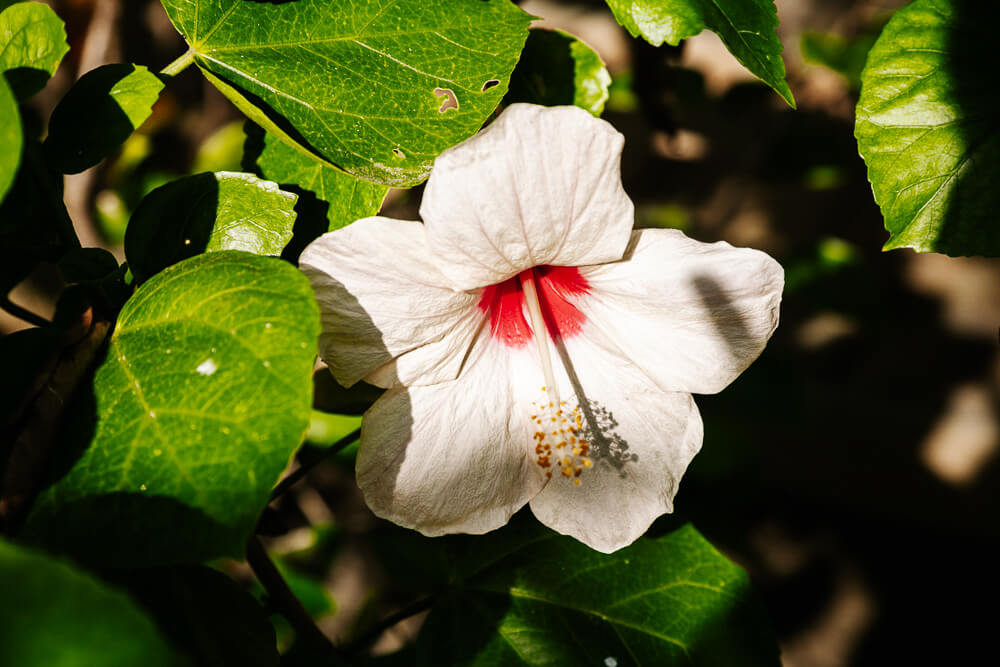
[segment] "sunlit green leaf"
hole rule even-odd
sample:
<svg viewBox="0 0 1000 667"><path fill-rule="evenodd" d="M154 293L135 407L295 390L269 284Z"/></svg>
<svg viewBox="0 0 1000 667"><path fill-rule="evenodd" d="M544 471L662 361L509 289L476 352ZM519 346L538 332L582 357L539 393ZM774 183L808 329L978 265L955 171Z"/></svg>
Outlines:
<svg viewBox="0 0 1000 667"><path fill-rule="evenodd" d="M511 77L510 89L504 103L527 102L549 106L566 105L575 105L585 109L596 116L600 115L608 98L611 78L600 57L590 46L572 35L556 30L533 29L530 33L520 60Z"/></svg>
<svg viewBox="0 0 1000 667"><path fill-rule="evenodd" d="M785 80L785 68L781 58L782 46L775 31L778 23L774 0L606 0L618 22L634 36L641 36L656 47L664 42L674 45L707 29L717 33L730 52L744 67L771 87L790 105L794 106L793 96Z"/></svg>
<svg viewBox="0 0 1000 667"><path fill-rule="evenodd" d="M86 558L127 565L201 561L221 555L239 556L275 482L299 445L308 426L312 394L311 377L319 328L318 310L309 284L297 270L281 260L230 251L201 254L162 271L138 289L122 310L106 354L93 381L93 393L81 397L63 431L62 450L66 458L54 472L55 480L40 496L24 530L26 537Z"/></svg>
<svg viewBox="0 0 1000 667"><path fill-rule="evenodd" d="M0 76L0 201L2 201L13 182L17 172L21 157L23 137L19 111L16 100L6 81Z"/></svg>
<svg viewBox="0 0 1000 667"><path fill-rule="evenodd" d="M141 282L168 266L198 253L224 250L242 250L262 255L279 255L292 236L296 215L294 210L296 195L280 190L275 183L244 173L220 172L194 175L176 180L158 188L145 197L131 217L125 236L125 253L131 269L137 280Z"/></svg>
<svg viewBox="0 0 1000 667"><path fill-rule="evenodd" d="M66 173L77 173L95 165L116 150L149 116L163 86L158 77L142 66L127 64L113 64L99 67L87 73L77 81L53 111L49 124L49 133L43 145L46 159L52 167Z"/></svg>
<svg viewBox="0 0 1000 667"><path fill-rule="evenodd" d="M348 3L325 0L297 0L293 2L247 2L243 0L162 0L170 19L188 42L197 65L253 121L301 150L315 155L359 177L389 185L410 186L426 178L434 158L445 149L473 135L499 103L527 35L530 17L507 0L356 0Z"/></svg>
<svg viewBox="0 0 1000 667"><path fill-rule="evenodd" d="M301 215L322 219L315 226L314 238L322 233L340 228L362 218L376 215L388 190L387 186L360 180L297 150L270 134L264 134L260 139L263 143L261 153L255 162L264 177L277 182L283 187L298 193L300 197L298 210Z"/></svg>
<svg viewBox="0 0 1000 667"><path fill-rule="evenodd" d="M1000 195L995 183L1000 175L1000 136L995 119L1000 97L999 58L992 44L994 26L1000 18L1000 8L991 3L944 0L917 0L895 13L870 52L862 77L862 89L856 112L855 135L890 236L883 249L908 247L925 252L939 252L955 255L1000 255L1000 227L997 223Z"/></svg>
<svg viewBox="0 0 1000 667"><path fill-rule="evenodd" d="M778 649L761 606L752 594L746 573L716 551L693 527L685 526L657 539L644 538L612 555L601 554L568 537L559 536L528 521L517 519L506 528L479 538L447 538L446 552L426 561L432 582L435 570L447 571L446 592L437 600L418 640L418 665L490 666L615 664L619 667L646 665L723 665L727 667L779 665ZM421 548L409 546L401 557L421 564Z"/></svg>
<svg viewBox="0 0 1000 667"><path fill-rule="evenodd" d="M41 90L54 73L62 59L69 49L63 22L50 7L39 2L21 2L12 5L0 12L0 72L4 73L18 99L23 100Z"/></svg>
<svg viewBox="0 0 1000 667"><path fill-rule="evenodd" d="M153 623L128 597L65 563L0 540L0 588L3 592L3 602L0 606L0 664L21 667L136 667L170 667L188 664L171 649Z"/></svg>

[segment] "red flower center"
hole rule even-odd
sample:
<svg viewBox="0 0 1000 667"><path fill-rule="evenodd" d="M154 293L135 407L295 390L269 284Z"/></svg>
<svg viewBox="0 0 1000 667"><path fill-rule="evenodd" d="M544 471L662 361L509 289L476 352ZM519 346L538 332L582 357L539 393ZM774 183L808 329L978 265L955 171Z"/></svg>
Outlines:
<svg viewBox="0 0 1000 667"><path fill-rule="evenodd" d="M546 327L553 340L570 337L579 333L586 319L582 312L566 297L589 293L591 287L576 267L542 265L531 268L501 283L485 287L477 307L490 316L491 334L504 344L513 347L522 347L532 340L532 331L524 312L525 297L521 282L521 276L533 278L538 296L538 300Z"/></svg>

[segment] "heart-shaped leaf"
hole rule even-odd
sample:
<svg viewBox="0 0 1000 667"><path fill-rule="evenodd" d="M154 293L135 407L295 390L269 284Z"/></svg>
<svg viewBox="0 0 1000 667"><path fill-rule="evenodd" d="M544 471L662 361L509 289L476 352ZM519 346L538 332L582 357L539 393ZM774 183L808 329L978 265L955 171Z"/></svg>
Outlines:
<svg viewBox="0 0 1000 667"><path fill-rule="evenodd" d="M391 566L398 560L403 576L441 590L417 642L418 665L492 666L611 665L634 667L642 665L724 665L728 667L780 665L778 649L765 614L743 570L724 557L691 526L684 526L656 539L644 538L610 555L601 554L568 537L558 535L521 515L504 528L482 537L425 538L399 530L390 547L395 556L384 560Z"/></svg>
<svg viewBox="0 0 1000 667"><path fill-rule="evenodd" d="M412 186L427 177L434 158L447 148L473 135L499 103L525 40L530 17L507 0L360 0L349 2L298 0L291 2L247 2L243 0L161 0L171 20L189 44L195 62L215 85L255 122L297 148L361 178L394 186Z"/></svg>
<svg viewBox="0 0 1000 667"><path fill-rule="evenodd" d="M94 377L92 393L78 398L71 421L64 427L62 444L65 456L52 484L40 495L25 527L24 537L110 565L163 564L200 561L223 555L240 555L273 486L301 442L309 422L312 392L311 377L319 328L318 310L308 281L285 261L229 251L199 255L166 269L139 288L122 310L108 349Z"/></svg>
<svg viewBox="0 0 1000 667"><path fill-rule="evenodd" d="M869 53L862 75L862 89L856 112L855 136L890 237L883 249L909 247L924 252L940 252L952 255L1000 255L1000 225L995 221L1000 199L996 184L1000 171L1000 137L995 120L1000 97L997 74L1000 60L992 47L993 29L1000 17L1000 9L993 3L944 0L916 0L894 14Z"/></svg>

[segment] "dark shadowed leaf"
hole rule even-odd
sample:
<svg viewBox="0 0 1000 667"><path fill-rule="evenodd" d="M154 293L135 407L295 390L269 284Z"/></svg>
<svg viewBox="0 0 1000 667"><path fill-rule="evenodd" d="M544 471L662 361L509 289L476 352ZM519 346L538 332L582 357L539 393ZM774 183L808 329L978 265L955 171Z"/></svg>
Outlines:
<svg viewBox="0 0 1000 667"><path fill-rule="evenodd" d="M257 124L296 147L363 179L398 186L414 185L427 177L434 158L445 149L473 135L499 103L527 35L530 17L507 0L358 0L350 2L299 0L292 2L247 2L243 0L162 0L170 19L189 44L196 63L211 81Z"/></svg>
<svg viewBox="0 0 1000 667"><path fill-rule="evenodd" d="M736 59L752 73L770 86L790 105L794 106L794 99L786 81L784 64L781 58L782 46L775 31L778 23L774 0L606 0L618 22L634 36L641 36L656 47L664 42L676 46L681 40L697 35L706 28L716 33Z"/></svg>
<svg viewBox="0 0 1000 667"><path fill-rule="evenodd" d="M22 149L21 162L12 186L0 205L0 293L5 294L23 279L42 260L57 261L67 249L80 246L63 200L62 175L51 171L43 163L40 144L34 140L26 140Z"/></svg>
<svg viewBox="0 0 1000 667"><path fill-rule="evenodd" d="M115 581L121 584L156 623L165 636L198 667L276 667L279 661L274 632L266 613L254 597L222 573L206 567L194 566L180 566L168 568L147 568L115 574Z"/></svg>
<svg viewBox="0 0 1000 667"><path fill-rule="evenodd" d="M1000 174L1000 135L995 120L1000 97L1000 58L992 45L993 29L1000 17L1000 9L994 3L980 3L973 0L917 0L894 15L871 50L862 77L862 89L856 112L855 136L890 237L883 249L912 248L924 252L940 252L952 255L1000 255L1000 227L995 213L1000 209L1000 192L995 185Z"/></svg>
<svg viewBox="0 0 1000 667"><path fill-rule="evenodd" d="M72 418L63 430L63 455L50 486L40 496L28 520L24 536L54 548L113 565L165 564L201 561L226 554L239 557L275 482L300 444L309 422L312 392L311 376L319 327L318 312L308 280L282 260L230 251L200 255L168 268L140 287L122 310L105 357L94 376L93 391L78 397Z"/></svg>
<svg viewBox="0 0 1000 667"><path fill-rule="evenodd" d="M3 602L0 606L0 664L21 667L86 667L97 665L104 667L172 667L189 664L173 651L150 619L124 594L113 589L66 563L0 540L0 588L3 592Z"/></svg>
<svg viewBox="0 0 1000 667"><path fill-rule="evenodd" d="M241 250L262 255L279 255L287 242L291 239L296 216L294 209L297 198L295 194L282 191L275 183L262 180L250 174L229 172L199 174L179 179L158 188L145 197L131 217L125 236L125 254L137 281L143 281L170 265L197 254L222 250Z"/></svg>
<svg viewBox="0 0 1000 667"><path fill-rule="evenodd" d="M49 133L43 145L45 157L49 165L64 173L77 173L95 165L112 153L148 118L163 86L158 77L142 66L127 64L113 64L99 67L87 73L77 81L53 111L49 124Z"/></svg>

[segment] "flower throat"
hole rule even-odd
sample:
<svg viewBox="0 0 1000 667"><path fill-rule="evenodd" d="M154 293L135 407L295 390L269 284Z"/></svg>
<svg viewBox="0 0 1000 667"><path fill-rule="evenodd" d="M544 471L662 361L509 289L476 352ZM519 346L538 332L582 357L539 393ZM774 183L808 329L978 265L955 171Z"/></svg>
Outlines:
<svg viewBox="0 0 1000 667"><path fill-rule="evenodd" d="M530 415L537 428L534 435L536 461L551 478L554 465L561 470L561 475L579 485L583 470L590 467L589 446L581 437L582 421L578 408L565 412L566 403L560 400L547 338L536 334L546 330L554 342L579 334L586 318L568 297L589 293L590 286L576 267L562 267L543 265L526 270L503 282L485 288L477 306L490 317L491 335L506 346L520 348L534 340L538 349L539 358L546 384L541 390L549 397L541 403L532 402L536 414Z"/></svg>

